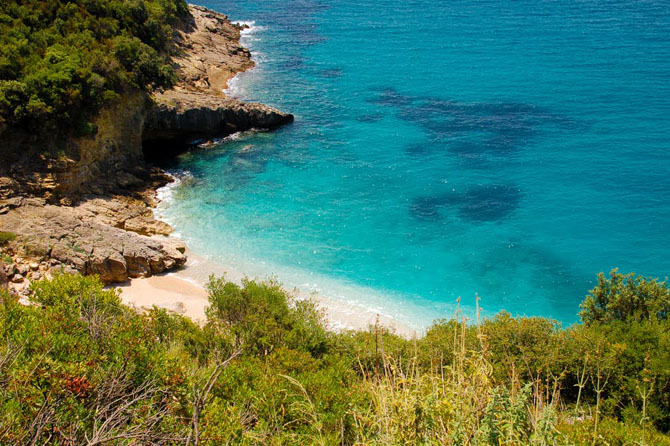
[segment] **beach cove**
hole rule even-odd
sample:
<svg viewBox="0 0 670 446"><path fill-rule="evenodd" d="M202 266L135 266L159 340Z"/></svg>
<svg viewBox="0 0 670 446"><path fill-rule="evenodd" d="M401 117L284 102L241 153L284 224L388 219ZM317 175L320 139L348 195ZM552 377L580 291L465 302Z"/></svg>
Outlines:
<svg viewBox="0 0 670 446"><path fill-rule="evenodd" d="M664 276L670 269L670 15L667 1L463 0L444 2L389 0L209 0L205 6L188 5L185 0L2 0L0 16L0 445L124 446L142 444L173 446L270 445L427 446L670 445L670 287Z"/></svg>
<svg viewBox="0 0 670 446"><path fill-rule="evenodd" d="M142 310L146 310L156 306L184 315L199 323L206 322L205 311L209 304L206 286L210 276L221 277L240 285L247 276L238 271L232 270L198 256L192 252L187 251L188 260L185 266L177 271L145 278L136 279L117 287L124 303ZM375 326L388 328L399 335L409 339L421 335L420 330L403 324L397 320L370 307L368 302L353 303L340 299L328 297L327 291L322 294L284 287L294 300L312 300L322 311L326 324L329 328L336 331L349 330L365 330ZM261 278L267 280L271 277Z"/></svg>
<svg viewBox="0 0 670 446"><path fill-rule="evenodd" d="M657 2L609 10L592 3L577 5L551 4L551 14L540 15L531 28L523 25L534 5L498 3L408 6L387 2L378 5L311 2L300 4L212 1L208 5L249 26L241 35L257 65L232 79L226 94L277 106L296 115L296 123L272 133L243 133L185 154L166 167L183 180L157 211L194 253L254 278L274 277L290 289L296 287L367 307L421 330L435 319L454 315L459 297L462 310L473 320L475 296L480 295L485 316L503 310L515 315L549 316L568 326L577 320L577 305L595 284L596 273L614 268L659 277L667 276L670 220L668 139L667 30L666 11ZM628 81L640 75L645 84Z"/></svg>

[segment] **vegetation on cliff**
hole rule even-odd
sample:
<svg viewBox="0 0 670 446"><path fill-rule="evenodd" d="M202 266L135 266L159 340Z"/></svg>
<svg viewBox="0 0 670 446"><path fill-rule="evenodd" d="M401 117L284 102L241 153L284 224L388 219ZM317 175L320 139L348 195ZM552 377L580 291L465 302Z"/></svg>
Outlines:
<svg viewBox="0 0 670 446"><path fill-rule="evenodd" d="M73 129L83 134L92 131L88 119L100 107L128 89L150 89L172 86L176 79L169 56L174 24L189 12L185 0L55 0L51 1L31 0L5 0L0 3L0 129L5 125L18 126L32 130Z"/></svg>
<svg viewBox="0 0 670 446"><path fill-rule="evenodd" d="M460 317L436 322L420 340L406 340L375 326L364 332L334 333L326 330L320 313L311 302L293 301L276 283L247 281L240 286L219 278L209 283L210 305L203 327L177 314L156 308L142 315L121 304L117 292L103 289L97 278L63 275L33 284L32 305L26 306L5 293L0 295L0 444L209 444L504 445L551 444L670 445L666 432L670 427L670 293L665 283L612 272L609 278L603 275L582 306L582 322L566 329L545 318L513 318L506 314L469 324Z"/></svg>

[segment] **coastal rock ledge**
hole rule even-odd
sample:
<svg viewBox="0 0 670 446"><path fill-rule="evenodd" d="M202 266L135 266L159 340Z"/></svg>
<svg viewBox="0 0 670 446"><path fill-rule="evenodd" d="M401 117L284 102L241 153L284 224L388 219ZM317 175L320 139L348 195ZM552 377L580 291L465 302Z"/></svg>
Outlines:
<svg viewBox="0 0 670 446"><path fill-rule="evenodd" d="M291 123L294 119L292 115L263 104L246 102L226 96L227 83L234 75L254 67L250 51L240 45L239 41L243 27L233 23L224 15L199 6L189 5L191 19L178 27L175 42L177 55L174 59L180 81L173 89L155 93L153 97L154 106L145 114L142 136L145 157L153 159L171 155L170 148L174 151L185 145L199 140L229 135L233 133L252 129L269 130Z"/></svg>
<svg viewBox="0 0 670 446"><path fill-rule="evenodd" d="M34 198L23 200L20 206L0 216L0 231L17 233L17 238L4 249L13 257L12 270L7 273L21 275L18 285L43 275L59 271L99 275L104 284L126 282L129 278L146 277L182 266L186 262L185 245L177 239L159 236L150 237L124 228L124 223L132 222L142 217L123 212L112 221L101 209L118 210L120 198L89 197L76 206L70 207L45 204L44 200ZM32 263L40 266L37 268L27 267ZM128 206L131 212L140 207Z"/></svg>
<svg viewBox="0 0 670 446"><path fill-rule="evenodd" d="M197 140L220 136L226 136L236 132L254 129L271 130L292 122L294 118L291 114L284 113L276 109L260 103L249 103L205 93L185 91L170 90L156 97L156 106L148 112L144 123L143 138L144 154L149 158L160 156L160 152L168 145L179 147Z"/></svg>

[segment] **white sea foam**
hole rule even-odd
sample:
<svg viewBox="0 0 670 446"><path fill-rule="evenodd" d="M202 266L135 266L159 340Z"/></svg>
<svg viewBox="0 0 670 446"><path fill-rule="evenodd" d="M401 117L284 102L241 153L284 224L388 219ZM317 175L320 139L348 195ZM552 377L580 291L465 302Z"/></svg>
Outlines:
<svg viewBox="0 0 670 446"><path fill-rule="evenodd" d="M232 23L239 26L246 27L241 30L241 34L242 38L246 38L253 35L266 29L266 27L260 25L256 25L256 22L252 20L253 21L236 21Z"/></svg>
<svg viewBox="0 0 670 446"><path fill-rule="evenodd" d="M184 182L193 178L190 172L181 170L173 170L165 173L173 180L171 182L156 190L156 197L158 204L153 210L154 218L168 223L174 226L168 219L164 211L173 203L178 189ZM171 235L179 238L179 234L175 232Z"/></svg>
<svg viewBox="0 0 670 446"><path fill-rule="evenodd" d="M247 78L255 72L259 70L265 59L265 55L254 49L254 43L260 40L259 34L264 31L267 27L256 25L256 21L237 21L233 24L246 27L240 31L240 44L245 47L250 49L251 53L251 57L255 64L252 69L239 73L228 81L226 90L225 88L223 93L228 96L240 99L247 99L247 91L245 87L248 81Z"/></svg>
<svg viewBox="0 0 670 446"><path fill-rule="evenodd" d="M171 173L167 172L166 173L172 180L171 182L164 186L156 190L156 197L159 202L172 202L174 194L174 190L178 187L181 181L177 176Z"/></svg>
<svg viewBox="0 0 670 446"><path fill-rule="evenodd" d="M297 299L313 299L326 310L331 328L338 330L362 328L378 320L384 325L392 325L402 333L410 335L415 330L418 334L431 322L434 315L420 305L415 305L412 300L402 299L385 292L351 283L341 279L333 278L299 267L279 264L264 258L250 257L247 253L236 250L234 246L209 248L196 238L191 238L186 234L176 232L171 235L182 240L196 252L189 252L188 268L178 273L179 277L202 287L211 273L217 276L225 275L227 279L238 282L245 277L265 279L271 277L277 279L287 290L292 290ZM181 170L173 170L168 173L175 180L157 191L158 205L154 210L155 217L179 229L180 217L174 214L173 206L178 199L178 189L194 178L190 172ZM226 137L233 140L243 137L243 133Z"/></svg>
<svg viewBox="0 0 670 446"><path fill-rule="evenodd" d="M197 145L197 147L202 148L208 148L219 144L236 141L250 136L254 134L259 132L260 130L252 128L252 129L247 130L233 133L224 137L212 139Z"/></svg>

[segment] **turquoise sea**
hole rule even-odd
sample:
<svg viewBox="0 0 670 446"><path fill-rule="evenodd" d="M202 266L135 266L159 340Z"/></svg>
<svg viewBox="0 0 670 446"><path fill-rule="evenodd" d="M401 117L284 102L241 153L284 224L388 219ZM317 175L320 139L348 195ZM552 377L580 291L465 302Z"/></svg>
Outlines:
<svg viewBox="0 0 670 446"><path fill-rule="evenodd" d="M222 0L203 4L251 25L242 42L252 50L258 67L234 79L229 94L273 105L296 115L296 123L276 132L236 135L211 147L184 154L171 168L182 179L160 210L194 251L253 276L274 275L288 287L298 286L367 305L420 329L436 318L452 316L457 300L470 312L477 293L488 316L503 309L515 315L543 315L570 324L577 320L578 306L599 273L614 268L664 278L670 271L670 3L666 0L628 1L607 0L357 0Z"/></svg>

